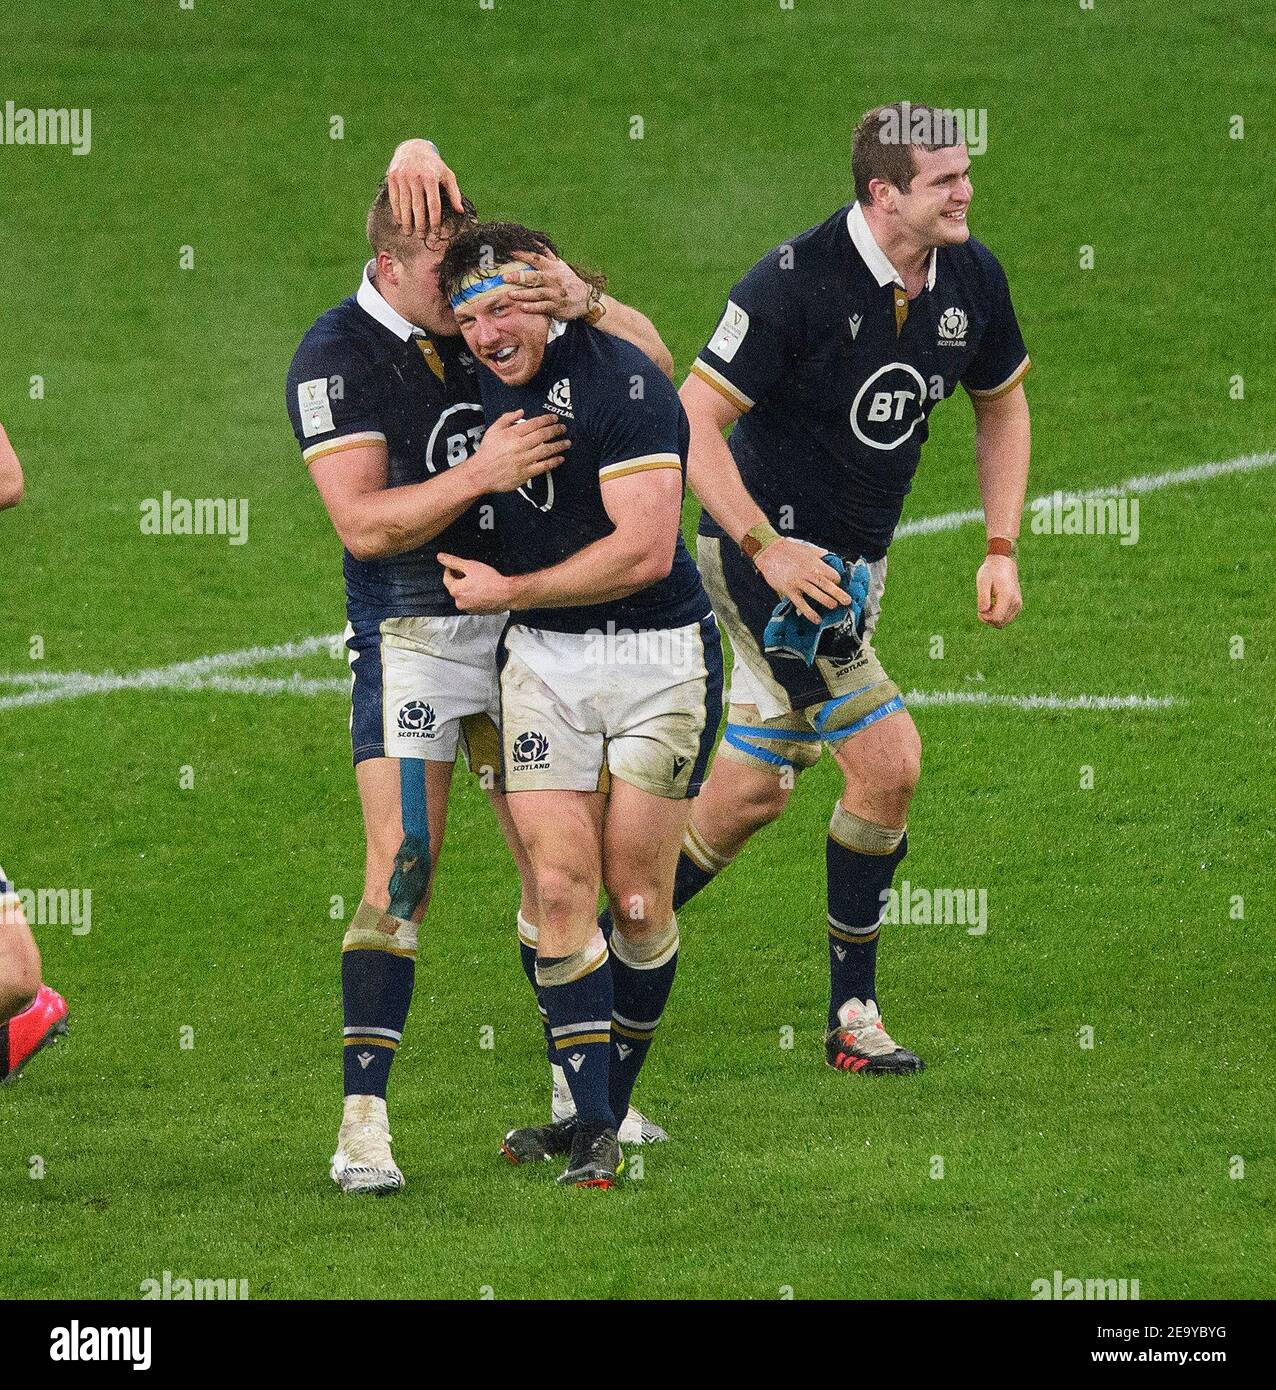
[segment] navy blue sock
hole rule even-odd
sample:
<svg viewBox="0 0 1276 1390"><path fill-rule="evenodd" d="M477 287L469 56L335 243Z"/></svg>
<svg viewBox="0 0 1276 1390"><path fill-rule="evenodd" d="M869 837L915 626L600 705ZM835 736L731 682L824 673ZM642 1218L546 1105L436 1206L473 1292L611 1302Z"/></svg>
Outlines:
<svg viewBox="0 0 1276 1390"><path fill-rule="evenodd" d="M416 928L409 922L399 922L393 936L379 927L398 921L361 902L343 943L342 980L344 1030L343 1077L345 1095L374 1095L385 1099L390 1069L402 1038L413 992L416 952Z"/></svg>
<svg viewBox="0 0 1276 1390"><path fill-rule="evenodd" d="M519 922L519 943L520 961L525 975L533 991L543 1028L547 1055L551 1063L557 1063L552 1044L551 1033L536 977L536 945L528 942L524 935L525 929L529 926L520 915Z"/></svg>
<svg viewBox="0 0 1276 1390"><path fill-rule="evenodd" d="M684 849L680 854L676 866L673 897L674 910L681 908L711 882L718 870L708 871L689 856Z"/></svg>
<svg viewBox="0 0 1276 1390"><path fill-rule="evenodd" d="M830 978L829 1029L837 1025L837 1010L851 997L866 1002L876 999L876 961L881 918L895 870L907 851L907 836L890 828L875 826L845 812L839 802L827 841L828 927ZM897 833L902 836L893 847L885 848Z"/></svg>
<svg viewBox="0 0 1276 1390"><path fill-rule="evenodd" d="M610 1064L610 1104L618 1126L627 1114L634 1085L648 1053L672 988L677 965L679 940L675 917L666 930L648 941L631 943L620 934L613 938L611 956L613 984L612 1049Z"/></svg>
<svg viewBox="0 0 1276 1390"><path fill-rule="evenodd" d="M613 988L607 944L596 937L588 946L570 956L554 958L540 956L537 962L537 978L553 1038L553 1059L562 1066L581 1122L614 1124L609 1098L609 1077Z"/></svg>

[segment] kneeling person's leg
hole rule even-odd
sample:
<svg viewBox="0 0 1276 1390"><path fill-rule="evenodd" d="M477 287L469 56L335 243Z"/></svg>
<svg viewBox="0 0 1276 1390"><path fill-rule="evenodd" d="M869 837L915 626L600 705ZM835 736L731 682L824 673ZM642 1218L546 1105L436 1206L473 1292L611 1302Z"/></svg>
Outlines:
<svg viewBox="0 0 1276 1390"><path fill-rule="evenodd" d="M41 964L39 951L32 932L26 920L18 894L12 890L0 868L0 1025L27 1009L35 998L41 983Z"/></svg>

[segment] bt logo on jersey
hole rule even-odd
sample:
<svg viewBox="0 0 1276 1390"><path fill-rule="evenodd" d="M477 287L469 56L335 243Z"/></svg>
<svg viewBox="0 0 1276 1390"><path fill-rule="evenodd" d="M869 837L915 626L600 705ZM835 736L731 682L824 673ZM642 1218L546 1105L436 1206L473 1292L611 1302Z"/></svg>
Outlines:
<svg viewBox="0 0 1276 1390"><path fill-rule="evenodd" d="M856 438L868 447L885 451L893 450L909 438L919 423L925 419L926 384L919 372L910 365L896 362L882 367L864 382L856 396L850 412L850 423Z"/></svg>

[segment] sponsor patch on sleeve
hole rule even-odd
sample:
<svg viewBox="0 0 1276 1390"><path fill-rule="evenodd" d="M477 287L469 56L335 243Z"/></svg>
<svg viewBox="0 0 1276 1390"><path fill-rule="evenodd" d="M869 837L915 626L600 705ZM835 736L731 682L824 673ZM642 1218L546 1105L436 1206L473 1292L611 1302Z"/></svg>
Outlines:
<svg viewBox="0 0 1276 1390"><path fill-rule="evenodd" d="M749 328L749 313L729 299L726 310L708 346L711 351L724 362L732 361Z"/></svg>
<svg viewBox="0 0 1276 1390"><path fill-rule="evenodd" d="M327 378L319 378L298 383L298 400L304 436L309 438L335 429L329 396Z"/></svg>

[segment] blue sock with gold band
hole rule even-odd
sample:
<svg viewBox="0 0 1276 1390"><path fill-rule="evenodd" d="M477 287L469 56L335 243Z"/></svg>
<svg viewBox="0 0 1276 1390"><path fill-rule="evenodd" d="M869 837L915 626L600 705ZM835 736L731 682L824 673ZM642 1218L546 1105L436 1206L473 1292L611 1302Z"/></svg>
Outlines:
<svg viewBox="0 0 1276 1390"><path fill-rule="evenodd" d="M532 988L543 1028L548 1059L552 1064L559 1065L559 1060L555 1053L546 1012L542 1002L536 976L537 947L539 935L538 928L527 920L520 910L517 921L520 961L525 975Z"/></svg>
<svg viewBox="0 0 1276 1390"><path fill-rule="evenodd" d="M579 1119L585 1123L615 1124L609 1098L609 1077L613 992L608 946L599 931L586 946L566 957L539 957L536 966L536 977L551 1033L554 1060L563 1067Z"/></svg>
<svg viewBox="0 0 1276 1390"><path fill-rule="evenodd" d="M343 1070L345 1095L372 1095L385 1098L390 1069L401 1040L412 998L417 948L417 926L361 902L345 935L342 950L342 982L344 1029Z"/></svg>
<svg viewBox="0 0 1276 1390"><path fill-rule="evenodd" d="M391 1064L401 1041L413 994L418 929L411 919L428 896L432 864L430 850L424 760L399 758L401 813L404 838L396 855L388 887L390 901L385 913L362 900L343 941L342 980L344 1026L343 1079L344 1095L371 1095L385 1098Z"/></svg>
<svg viewBox="0 0 1276 1390"><path fill-rule="evenodd" d="M677 918L673 915L665 929L634 940L617 930L610 945L613 988L612 1041L614 1045L610 1059L610 1102L618 1127L627 1114L634 1085L651 1046L674 982L679 945Z"/></svg>
<svg viewBox="0 0 1276 1390"><path fill-rule="evenodd" d="M907 837L904 829L880 826L846 811L839 801L831 819L826 848L829 958L831 987L828 1028L837 1026L837 1011L848 999L857 998L864 1002L876 999L875 973L880 921L895 870L907 851Z"/></svg>

